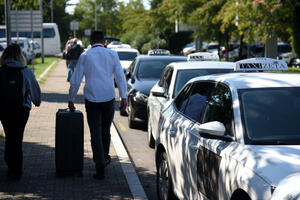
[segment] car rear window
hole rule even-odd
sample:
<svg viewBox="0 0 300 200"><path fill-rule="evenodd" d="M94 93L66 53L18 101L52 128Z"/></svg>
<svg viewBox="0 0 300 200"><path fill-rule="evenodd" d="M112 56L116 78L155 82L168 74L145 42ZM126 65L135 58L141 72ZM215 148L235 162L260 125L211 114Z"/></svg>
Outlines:
<svg viewBox="0 0 300 200"><path fill-rule="evenodd" d="M137 52L117 52L120 60L125 60L130 61L134 60L137 56Z"/></svg>
<svg viewBox="0 0 300 200"><path fill-rule="evenodd" d="M160 59L146 60L142 60L139 65L137 76L140 79L154 79L158 80L160 77L162 73L162 72L167 65L172 62L185 61L187 60L182 59L178 59L172 58L174 59L166 59L158 60Z"/></svg>

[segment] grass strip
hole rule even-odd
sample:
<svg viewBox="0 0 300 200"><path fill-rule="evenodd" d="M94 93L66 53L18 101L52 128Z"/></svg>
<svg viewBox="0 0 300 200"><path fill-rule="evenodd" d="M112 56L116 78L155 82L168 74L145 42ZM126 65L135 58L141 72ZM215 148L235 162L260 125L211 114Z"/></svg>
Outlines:
<svg viewBox="0 0 300 200"><path fill-rule="evenodd" d="M44 63L42 63L42 58L36 58L34 61L34 65L30 64L27 66L33 70L36 77L40 77L39 76L55 61L60 59L57 57L45 57L44 59Z"/></svg>

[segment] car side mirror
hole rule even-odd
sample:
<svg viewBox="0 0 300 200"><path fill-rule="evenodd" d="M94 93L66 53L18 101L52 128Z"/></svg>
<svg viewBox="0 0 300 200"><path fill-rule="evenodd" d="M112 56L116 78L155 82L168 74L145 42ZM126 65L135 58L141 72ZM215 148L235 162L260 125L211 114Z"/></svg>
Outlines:
<svg viewBox="0 0 300 200"><path fill-rule="evenodd" d="M200 125L195 128L200 132L200 135L205 137L206 136L210 136L215 137L213 136L220 137L221 137L225 135L226 128L225 128L224 124L218 121L211 121L213 122L208 122Z"/></svg>
<svg viewBox="0 0 300 200"><path fill-rule="evenodd" d="M126 75L125 73L126 77L127 80L131 78L131 72L130 71L126 71Z"/></svg>
<svg viewBox="0 0 300 200"><path fill-rule="evenodd" d="M158 97L162 97L166 98L167 97L165 93L166 93L165 88L161 87L154 87L151 91L152 95Z"/></svg>

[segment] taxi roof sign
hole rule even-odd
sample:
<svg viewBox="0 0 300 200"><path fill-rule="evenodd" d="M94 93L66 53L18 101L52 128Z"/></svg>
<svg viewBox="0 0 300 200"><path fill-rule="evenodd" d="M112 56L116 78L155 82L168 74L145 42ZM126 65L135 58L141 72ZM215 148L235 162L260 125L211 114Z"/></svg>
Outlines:
<svg viewBox="0 0 300 200"><path fill-rule="evenodd" d="M148 55L152 55L150 56L157 55L170 55L170 51L163 49L153 49L148 51Z"/></svg>
<svg viewBox="0 0 300 200"><path fill-rule="evenodd" d="M235 71L279 71L288 70L288 67L286 62L282 60L280 60L269 58L262 57L260 58L253 58L241 60L237 62L236 61Z"/></svg>
<svg viewBox="0 0 300 200"><path fill-rule="evenodd" d="M190 54L189 54L187 58L188 61L219 61L219 56L217 54L206 52L198 52Z"/></svg>

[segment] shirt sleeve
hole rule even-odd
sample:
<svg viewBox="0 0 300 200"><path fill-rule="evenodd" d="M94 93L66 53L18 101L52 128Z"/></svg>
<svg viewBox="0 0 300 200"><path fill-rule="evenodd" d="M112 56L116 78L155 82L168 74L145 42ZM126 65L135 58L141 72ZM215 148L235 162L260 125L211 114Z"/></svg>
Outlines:
<svg viewBox="0 0 300 200"><path fill-rule="evenodd" d="M81 54L78 61L73 74L72 75L70 80L69 97L69 101L74 102L78 91L83 78L84 70L84 64L83 66L85 56L83 55L85 54Z"/></svg>
<svg viewBox="0 0 300 200"><path fill-rule="evenodd" d="M126 98L126 89L127 91L126 79L118 56L116 52L114 55L115 78L119 91L119 96L122 98Z"/></svg>
<svg viewBox="0 0 300 200"><path fill-rule="evenodd" d="M29 69L29 73L28 73L30 77L29 79L30 83L30 92L31 100L35 106L40 106L41 102L41 90L39 84L34 75L32 71L30 70Z"/></svg>

